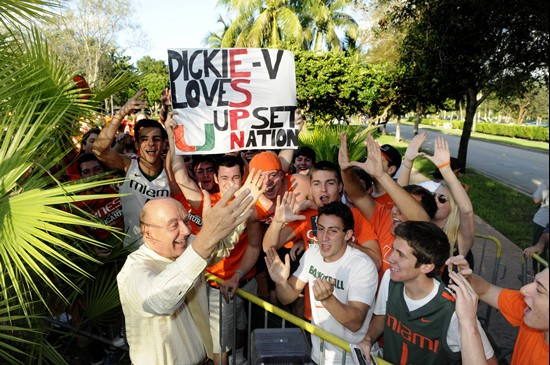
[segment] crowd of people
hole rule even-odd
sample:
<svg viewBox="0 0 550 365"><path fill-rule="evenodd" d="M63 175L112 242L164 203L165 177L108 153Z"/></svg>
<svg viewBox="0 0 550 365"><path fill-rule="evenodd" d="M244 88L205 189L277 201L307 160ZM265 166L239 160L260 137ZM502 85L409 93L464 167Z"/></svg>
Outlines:
<svg viewBox="0 0 550 365"><path fill-rule="evenodd" d="M370 352L394 364L496 363L494 351L476 315L478 298L499 309L511 324L520 328L512 360L513 364L548 364L549 305L548 300L548 268L537 274L534 282L517 291L499 288L473 275L474 213L466 185L458 179L463 171L451 156L448 143L441 137L435 139L433 156L419 151L427 136L424 132L413 138L403 157L392 145L379 146L372 136L366 137L367 158L363 161L349 161L346 136L342 134L338 162L319 161L310 147L276 151L252 150L216 155L176 155L174 112L170 112L168 93L163 94L159 121L137 113L133 131L125 130L123 121L146 106L141 90L118 111L103 129L92 129L82 137L80 155L66 171L88 181L98 175L104 178L107 171L116 171L125 181L117 188L107 185L87 190L83 194L122 193L121 197L90 200L82 205L101 222L125 233L124 244L129 253L117 278L131 363L137 364L228 364L229 353L242 365L247 319L242 300L234 293L239 288L282 306L363 350L367 362ZM319 365L341 363L342 351L312 335L312 360ZM422 185L409 185L409 175L416 158L427 158L437 166L433 180ZM103 243L112 232L95 228L88 233ZM538 243L543 231L527 254L548 249ZM205 279L204 271L223 279L223 284ZM109 256L110 250L98 248L96 253L99 258ZM298 111L295 123L299 129L304 123ZM232 336L234 326L238 334L235 342ZM349 354L345 363L354 363Z"/></svg>

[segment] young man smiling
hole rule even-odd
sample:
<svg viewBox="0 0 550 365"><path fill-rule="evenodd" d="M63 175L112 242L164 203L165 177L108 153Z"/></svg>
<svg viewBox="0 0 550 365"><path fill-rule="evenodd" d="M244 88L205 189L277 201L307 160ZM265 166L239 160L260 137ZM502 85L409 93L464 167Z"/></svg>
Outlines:
<svg viewBox="0 0 550 365"><path fill-rule="evenodd" d="M318 244L307 250L300 261L300 266L294 274L290 277L290 261L287 253L284 264L273 247L268 250L265 258L269 273L276 285L277 298L284 304L292 303L308 283L313 323L350 343L356 343L361 340L367 329L368 324L367 315L374 300L378 279L376 267L367 255L348 244L353 236L354 218L349 208L341 202L332 202L320 208L317 229ZM319 364L341 364L343 351L338 349L332 344L325 342L324 352L320 352L320 339L312 335L312 360ZM346 363L353 363L350 353L346 357Z"/></svg>
<svg viewBox="0 0 550 365"><path fill-rule="evenodd" d="M359 345L368 356L372 346L383 334L384 338L383 359L394 364L423 364L428 365L461 363L461 329L455 310L455 299L436 276L445 263L450 249L448 240L444 232L433 223L409 221L399 224L395 229L396 236L389 259L390 269L385 272L381 282L373 316L366 335ZM496 364L493 350L478 321L477 328L483 342L485 357L491 363Z"/></svg>
<svg viewBox="0 0 550 365"><path fill-rule="evenodd" d="M170 188L163 164L162 154L166 144L166 132L161 124L154 120L142 119L135 126L134 133L139 156L132 157L116 152L111 146L118 128L125 116L144 107L146 103L143 97L145 90L141 89L117 112L110 123L105 126L93 145L93 153L105 164L110 168L126 172L126 180L119 188L120 193L129 194L120 198L124 214L125 230L127 234L124 241L125 246L135 243L134 250L142 244L142 236L139 221L139 213L147 201L157 198L170 196Z"/></svg>

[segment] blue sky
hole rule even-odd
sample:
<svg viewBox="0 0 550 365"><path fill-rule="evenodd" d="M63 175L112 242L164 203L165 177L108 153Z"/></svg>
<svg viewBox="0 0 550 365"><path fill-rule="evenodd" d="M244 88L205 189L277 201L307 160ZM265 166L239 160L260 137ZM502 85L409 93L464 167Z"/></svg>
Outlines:
<svg viewBox="0 0 550 365"><path fill-rule="evenodd" d="M149 49L127 50L125 54L130 55L134 63L143 56L148 55L156 59L167 61L167 48L200 48L205 46L201 43L209 31L215 31L222 26L216 24L219 14L226 16L225 7L217 6L218 0L142 0L138 2L133 2L135 14L132 19L141 24L142 31L149 37ZM130 46L122 44L126 47Z"/></svg>

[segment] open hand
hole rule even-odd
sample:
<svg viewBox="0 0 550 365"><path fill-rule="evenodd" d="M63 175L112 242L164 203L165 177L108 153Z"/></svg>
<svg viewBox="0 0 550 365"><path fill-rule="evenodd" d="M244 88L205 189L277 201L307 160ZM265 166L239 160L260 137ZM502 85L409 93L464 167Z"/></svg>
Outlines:
<svg viewBox="0 0 550 365"><path fill-rule="evenodd" d="M298 220L305 220L305 215L298 215L294 213L294 208L296 201L296 195L288 191L284 193L283 197L277 196L277 199L275 211L273 218L273 220L282 223L287 223L292 222Z"/></svg>
<svg viewBox="0 0 550 365"><path fill-rule="evenodd" d="M281 285L287 280L290 275L290 262L288 253L285 256L285 262L283 263L280 258L275 248L271 247L266 253L265 260L268 271L271 278L276 284Z"/></svg>
<svg viewBox="0 0 550 365"><path fill-rule="evenodd" d="M142 88L131 98L128 100L120 110L120 114L121 113L123 117L128 115L134 111L143 109L147 107L147 101L143 98L145 93L145 89L143 88Z"/></svg>

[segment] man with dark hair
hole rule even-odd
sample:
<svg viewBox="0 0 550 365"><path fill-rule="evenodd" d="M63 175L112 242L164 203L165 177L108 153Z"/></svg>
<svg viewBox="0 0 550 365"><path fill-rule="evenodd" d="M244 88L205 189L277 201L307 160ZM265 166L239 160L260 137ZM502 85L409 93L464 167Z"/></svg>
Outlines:
<svg viewBox="0 0 550 365"><path fill-rule="evenodd" d="M316 156L315 152L311 147L307 146L300 146L296 151L294 155L293 163L295 171L300 174L308 175L310 174L310 170L313 165L316 161Z"/></svg>
<svg viewBox="0 0 550 365"><path fill-rule="evenodd" d="M90 130L83 135L81 142L81 147L80 152L83 153L92 153L92 149L94 143L98 137L101 131L99 128L91 128Z"/></svg>
<svg viewBox="0 0 550 365"><path fill-rule="evenodd" d="M383 157L382 162L383 169L392 179L399 169L401 165L402 158L400 152L394 147L388 144L385 144L380 147L381 156ZM391 209L394 204L393 200L384 187L384 186L375 179L374 182L374 188L372 192L372 196L374 200L378 203Z"/></svg>
<svg viewBox="0 0 550 365"><path fill-rule="evenodd" d="M391 265L382 278L374 310L374 315L371 321L366 335L359 345L367 355L371 352L371 348L382 335L384 336L383 359L394 364L444 364L461 363L461 329L455 310L455 299L451 293L437 277L447 258L450 250L450 244L444 232L432 222L411 222L400 223L395 229L395 239L389 261ZM481 335L485 356L492 363L496 364L493 350L479 322L477 322L477 330Z"/></svg>
<svg viewBox="0 0 550 365"><path fill-rule="evenodd" d="M194 155L192 163L192 170L195 176L196 181L201 188L207 191L212 194L218 191L218 186L214 179L216 162L212 156L204 155Z"/></svg>
<svg viewBox="0 0 550 365"><path fill-rule="evenodd" d="M352 247L349 243L353 235L354 221L352 211L342 202L331 202L320 208L317 229L318 243L307 250L301 259L299 268L291 277L289 255L287 254L283 263L272 246L266 253L266 262L269 273L276 285L277 298L284 304L293 302L308 283L312 312L312 320L314 324L343 339L347 342L355 344L362 339L367 330L370 309L373 303L378 281L377 270L371 259L364 253ZM325 342L322 356L324 364L340 363L343 352L330 343ZM321 351L319 338L312 335L312 360L321 365L319 355ZM285 193L283 200L291 203L294 199L292 193ZM346 363L354 363L349 352L346 356Z"/></svg>
<svg viewBox="0 0 550 365"><path fill-rule="evenodd" d="M157 198L170 196L170 188L162 157L166 144L166 132L161 124L155 120L143 119L138 122L134 129L135 142L139 155L130 157L120 153L111 148L116 133L124 117L134 111L144 108L147 102L143 99L144 89L141 89L116 113L111 122L107 124L98 137L93 146L93 151L96 156L111 169L120 170L126 172L126 180L120 187L120 193L129 194L121 198L124 213L126 237L124 243L127 246L135 242L134 250L142 244L142 236L139 221L139 213L147 201Z"/></svg>
<svg viewBox="0 0 550 365"><path fill-rule="evenodd" d="M122 229L124 228L124 222L120 197L115 198L106 198L90 200L76 203L77 206L87 211L96 217L103 224ZM78 158L77 163L78 169L81 179L90 178L104 173L105 171L103 167L95 155L91 153L85 153ZM86 231L92 235L97 240L105 243L110 236L110 232L106 230L93 227L87 227ZM86 190L82 193L88 195L97 194L116 194L117 192L109 185L104 185ZM94 246L94 251L98 257L106 257L110 255L111 250Z"/></svg>

